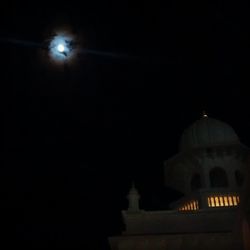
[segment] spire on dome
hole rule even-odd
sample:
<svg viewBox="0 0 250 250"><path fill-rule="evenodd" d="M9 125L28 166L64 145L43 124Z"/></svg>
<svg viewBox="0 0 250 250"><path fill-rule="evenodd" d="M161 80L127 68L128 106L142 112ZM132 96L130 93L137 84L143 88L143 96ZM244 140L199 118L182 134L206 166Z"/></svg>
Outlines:
<svg viewBox="0 0 250 250"><path fill-rule="evenodd" d="M202 118L208 118L208 117L207 113L204 109L202 113Z"/></svg>
<svg viewBox="0 0 250 250"><path fill-rule="evenodd" d="M207 116L206 112L202 117L189 126L189 127L185 129L181 137L180 144L180 150L183 151L190 150L196 148L202 148L218 146L226 146L238 144L241 144L239 138L232 127L226 123L216 119Z"/></svg>

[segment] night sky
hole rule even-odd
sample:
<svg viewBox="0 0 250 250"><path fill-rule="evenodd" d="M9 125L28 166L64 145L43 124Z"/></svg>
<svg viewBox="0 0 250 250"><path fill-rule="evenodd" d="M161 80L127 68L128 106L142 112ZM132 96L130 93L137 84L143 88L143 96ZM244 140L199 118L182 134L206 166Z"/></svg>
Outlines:
<svg viewBox="0 0 250 250"><path fill-rule="evenodd" d="M250 146L249 69L249 10L248 5L237 1L219 1L215 4L199 1L199 5L189 2L167 1L163 4L156 1L130 1L78 1L83 3L53 1L53 4L42 1L28 2L9 0L8 4L0 3L1 77L0 81L2 132L2 159L0 177L2 236L10 246L46 248L108 249L106 237L120 233L123 227L120 211L127 206L126 195L133 179L141 195L141 204L144 209L166 209L171 201L178 198L179 194L163 186L163 161L177 153L179 140L183 130L200 117L204 109L210 116L229 123L236 131L243 143ZM126 55L126 57L114 57L86 54L78 55L74 64L57 67L47 60L47 52L37 47L8 43L7 38L29 41L41 44L55 31L62 28L69 29L78 37L82 47L98 51Z"/></svg>

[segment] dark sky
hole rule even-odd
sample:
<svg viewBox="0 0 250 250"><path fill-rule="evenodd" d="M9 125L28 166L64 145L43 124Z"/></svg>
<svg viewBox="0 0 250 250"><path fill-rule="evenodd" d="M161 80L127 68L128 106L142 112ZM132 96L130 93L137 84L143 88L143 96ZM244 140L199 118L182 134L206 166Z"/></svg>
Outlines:
<svg viewBox="0 0 250 250"><path fill-rule="evenodd" d="M230 1L205 4L202 0L198 5L190 2L165 1L164 5L155 1L133 1L129 3L125 1L79 1L79 3L56 1L52 4L42 1L25 2L12 0L1 4L0 12L1 60L1 109L3 142L0 181L2 215L6 218L2 225L5 238L20 246L45 248L50 246L54 248L67 247L90 249L105 248L107 235L118 234L122 227L120 210L126 208L126 196L131 180L135 180L142 197L141 204L148 209L164 209L178 194L163 187L162 162L178 152L178 142L183 130L200 116L203 109L211 116L227 122L233 126L243 143L250 146L249 74L249 9L247 4ZM127 59L120 57L115 58L85 54L77 57L75 64L61 69L47 63L46 51L30 46L24 46L2 42L7 38L43 43L53 31L66 26L79 38L83 47L105 52L128 55Z"/></svg>

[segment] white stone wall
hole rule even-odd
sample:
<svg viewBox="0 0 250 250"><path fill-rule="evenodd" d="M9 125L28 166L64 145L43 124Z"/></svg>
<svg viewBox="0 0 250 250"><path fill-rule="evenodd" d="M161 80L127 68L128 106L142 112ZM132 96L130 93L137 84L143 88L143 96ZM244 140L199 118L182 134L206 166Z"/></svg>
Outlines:
<svg viewBox="0 0 250 250"><path fill-rule="evenodd" d="M110 238L110 244L112 250L243 250L242 242L236 242L231 232L225 232L223 233L216 233L202 234L198 233L194 234L180 234L158 235L152 235L132 236L114 237Z"/></svg>
<svg viewBox="0 0 250 250"><path fill-rule="evenodd" d="M165 174L165 185L170 186L175 189L184 193L185 194L189 194L192 192L191 187L191 178L195 173L199 173L201 177L202 184L202 188L208 189L211 188L211 183L209 174L211 170L215 167L219 167L225 170L228 179L229 185L228 189L232 190L236 190L239 188L236 183L235 172L236 170L240 170L244 174L246 162L243 161L242 158L245 153L244 150L237 149L231 148L225 148L222 147L218 148L213 148L209 154L206 149L202 149L184 154L179 154L172 159L165 162L164 170Z"/></svg>

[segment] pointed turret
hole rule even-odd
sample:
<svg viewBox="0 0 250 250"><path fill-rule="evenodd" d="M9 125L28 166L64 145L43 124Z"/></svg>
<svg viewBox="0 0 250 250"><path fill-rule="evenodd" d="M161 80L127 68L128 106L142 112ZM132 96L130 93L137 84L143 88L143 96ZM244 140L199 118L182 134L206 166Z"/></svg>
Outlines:
<svg viewBox="0 0 250 250"><path fill-rule="evenodd" d="M139 194L136 188L135 187L134 183L133 181L132 186L127 197L128 201L128 211L131 212L136 212L140 211L139 204L140 195Z"/></svg>

